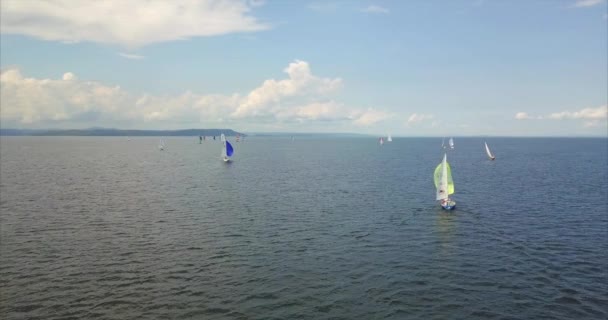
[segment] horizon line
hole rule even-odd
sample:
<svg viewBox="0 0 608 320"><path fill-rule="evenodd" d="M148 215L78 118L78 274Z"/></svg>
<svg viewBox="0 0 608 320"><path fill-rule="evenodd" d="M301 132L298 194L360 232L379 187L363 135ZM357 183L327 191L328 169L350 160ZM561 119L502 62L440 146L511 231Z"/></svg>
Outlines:
<svg viewBox="0 0 608 320"><path fill-rule="evenodd" d="M384 137L384 134L366 133L340 132L301 132L279 131L239 131L229 128L199 128L177 129L126 129L98 127L88 127L90 128L68 129L62 128L48 129L10 128L0 128L0 136L44 136L45 132L51 133L61 131L101 131L105 130L118 131L144 131L175 132L184 131L209 130L230 130L239 134L252 135L340 135L344 135L368 137ZM478 134L474 135L468 135L392 135L393 138L444 138L448 137L461 138L608 138L608 135L482 135ZM31 132L36 132L41 135L33 135L25 134L19 135L3 134L8 131L20 131L24 133ZM66 136L91 136L89 135L63 135ZM105 135L96 135L100 137Z"/></svg>

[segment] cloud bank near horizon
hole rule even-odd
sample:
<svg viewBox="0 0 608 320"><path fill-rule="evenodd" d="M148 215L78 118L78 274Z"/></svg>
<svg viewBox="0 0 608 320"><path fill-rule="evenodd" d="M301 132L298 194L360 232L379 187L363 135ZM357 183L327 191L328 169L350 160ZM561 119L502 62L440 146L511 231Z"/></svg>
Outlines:
<svg viewBox="0 0 608 320"><path fill-rule="evenodd" d="M584 127L588 128L593 127L608 126L608 105L603 105L595 108L586 108L576 111L564 111L551 113L547 115L531 115L526 112L517 112L514 117L517 120L577 120L581 122Z"/></svg>
<svg viewBox="0 0 608 320"><path fill-rule="evenodd" d="M133 94L116 85L109 85L93 81L81 80L73 73L67 72L59 79L38 79L24 76L19 69L13 68L3 71L0 76L2 108L0 112L0 119L4 125L30 126L37 127L65 123L86 125L93 123L121 123L136 127L155 125L184 125L257 124L270 128L283 124L340 123L347 126L362 127L370 126L389 118L389 113L379 109L348 106L333 99L332 95L343 87L342 78L324 78L313 74L308 61L295 60L285 68L286 78L278 80L270 79L263 81L261 85L245 94L235 93L230 95L204 94L187 91L174 96L146 94Z"/></svg>

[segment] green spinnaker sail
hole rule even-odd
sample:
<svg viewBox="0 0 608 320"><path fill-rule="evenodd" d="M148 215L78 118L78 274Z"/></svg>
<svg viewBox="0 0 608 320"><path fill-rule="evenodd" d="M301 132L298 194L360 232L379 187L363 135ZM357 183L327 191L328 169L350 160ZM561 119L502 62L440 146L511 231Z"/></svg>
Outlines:
<svg viewBox="0 0 608 320"><path fill-rule="evenodd" d="M454 185L452 178L450 165L446 162L447 175L448 179L448 195L449 195L453 194L455 190ZM434 179L435 187L438 188L440 183L441 177L441 170L442 164L440 163L436 168L434 172Z"/></svg>

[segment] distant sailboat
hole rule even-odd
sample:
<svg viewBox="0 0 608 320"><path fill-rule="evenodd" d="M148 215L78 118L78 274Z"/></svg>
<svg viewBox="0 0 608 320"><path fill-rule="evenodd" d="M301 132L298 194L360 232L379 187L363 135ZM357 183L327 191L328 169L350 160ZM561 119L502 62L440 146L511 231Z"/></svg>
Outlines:
<svg viewBox="0 0 608 320"><path fill-rule="evenodd" d="M391 134L388 134L387 141L388 142L392 142L393 141L392 138Z"/></svg>
<svg viewBox="0 0 608 320"><path fill-rule="evenodd" d="M490 160L495 160L495 157L491 152L487 144L487 142L484 142L486 153Z"/></svg>
<svg viewBox="0 0 608 320"><path fill-rule="evenodd" d="M379 139L379 144L382 145L384 144L384 140L381 136Z"/></svg>
<svg viewBox="0 0 608 320"><path fill-rule="evenodd" d="M453 138L450 138L448 144L449 142L449 145L450 149L454 149L454 143Z"/></svg>
<svg viewBox="0 0 608 320"><path fill-rule="evenodd" d="M455 191L451 173L451 169L447 160L447 154L444 154L443 160L436 168L434 172L434 182L437 190L436 193L436 200L441 201L441 205L443 209L448 210L454 209L456 205L455 201L454 201L449 198L449 195L454 194Z"/></svg>
<svg viewBox="0 0 608 320"><path fill-rule="evenodd" d="M165 147L165 144L163 140L161 138L159 141L159 147L158 145L159 150L163 151Z"/></svg>
<svg viewBox="0 0 608 320"><path fill-rule="evenodd" d="M234 152L234 150L232 146L226 138L224 134L221 134L221 140L223 145L222 150L221 157L222 155L222 160L225 162L231 161L231 158Z"/></svg>

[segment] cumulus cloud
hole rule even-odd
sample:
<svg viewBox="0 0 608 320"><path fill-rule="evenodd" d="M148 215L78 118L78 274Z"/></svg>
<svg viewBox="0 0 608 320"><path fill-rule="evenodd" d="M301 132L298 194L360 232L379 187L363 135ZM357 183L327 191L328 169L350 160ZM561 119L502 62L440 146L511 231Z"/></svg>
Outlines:
<svg viewBox="0 0 608 320"><path fill-rule="evenodd" d="M431 120L434 119L434 115L430 114L422 114L412 113L407 120L406 124L408 125L412 125L416 123L422 122L427 120Z"/></svg>
<svg viewBox="0 0 608 320"><path fill-rule="evenodd" d="M293 110L294 115L286 117L289 118L294 118L300 121L303 120L340 120L347 119L344 114L344 106L340 104L333 101L327 102L315 102L302 106L300 106L294 109ZM284 115L279 116L284 118Z"/></svg>
<svg viewBox="0 0 608 320"><path fill-rule="evenodd" d="M585 108L581 110L573 112L565 111L563 112L553 113L548 116L549 119L559 120L568 119L576 119L595 120L606 119L608 115L608 105L604 105L596 108Z"/></svg>
<svg viewBox="0 0 608 320"><path fill-rule="evenodd" d="M274 112L275 109L279 107L278 103L284 99L282 98L309 95L307 94L322 95L330 93L338 89L342 86L342 80L339 78L321 78L313 75L308 62L297 60L289 64L290 65L283 71L288 74L288 79L278 81L273 79L267 80L259 87L250 92L231 115L236 118L241 118L259 116L266 116Z"/></svg>
<svg viewBox="0 0 608 320"><path fill-rule="evenodd" d="M236 93L230 95L202 94L188 91L175 95L134 94L119 87L92 81L81 80L73 73L67 72L59 79L41 79L24 77L19 70L14 68L5 70L0 73L0 97L2 104L0 111L0 119L3 124L42 126L59 122L81 127L83 123L92 124L101 124L126 123L135 127L148 124L165 126L180 124L197 125L219 123L261 123L265 124L290 123L302 123L339 121L346 125L370 126L386 119L390 115L381 110L347 106L330 98L330 94L342 87L342 80L338 78L325 78L314 75L307 62L296 60L285 69L287 78L278 80L272 79L263 81L261 85L244 94Z"/></svg>
<svg viewBox="0 0 608 320"><path fill-rule="evenodd" d="M382 121L389 117L389 113L379 110L374 109L372 108L367 109L366 111L356 112L350 117L354 118L354 124L361 126L370 126Z"/></svg>
<svg viewBox="0 0 608 320"><path fill-rule="evenodd" d="M362 12L376 14L388 14L390 11L386 8L374 5L369 5L369 6L360 10Z"/></svg>
<svg viewBox="0 0 608 320"><path fill-rule="evenodd" d="M542 116L532 116L525 112L517 112L514 119L521 120L535 119L540 120L583 120L582 125L587 128L597 127L603 124L605 125L608 118L608 105L604 105L596 108L586 108L576 111L564 111Z"/></svg>
<svg viewBox="0 0 608 320"><path fill-rule="evenodd" d="M76 76L72 73L71 72L67 72L66 74L65 72L62 78L63 80L68 81L76 80Z"/></svg>
<svg viewBox="0 0 608 320"><path fill-rule="evenodd" d="M595 6L601 4L605 2L604 0L578 0L571 6L578 8L590 7Z"/></svg>
<svg viewBox="0 0 608 320"><path fill-rule="evenodd" d="M259 1L227 0L175 0L170 2L162 0L144 0L124 1L120 0L86 1L65 0L39 1L3 0L0 15L0 27L2 33L26 35L45 40L73 43L85 41L108 44L117 44L130 48L161 42L187 39L193 37L214 36L238 32L253 32L268 29L269 25L259 22L250 12L253 7L263 4Z"/></svg>
<svg viewBox="0 0 608 320"><path fill-rule="evenodd" d="M528 113L524 112L519 112L515 114L515 119L519 120L523 120L529 119L533 118L529 116Z"/></svg>
<svg viewBox="0 0 608 320"><path fill-rule="evenodd" d="M65 73L61 80L27 78L22 75L18 69L10 69L1 73L0 98L2 102L0 113L2 120L10 120L25 124L29 124L47 120L65 120L92 117L102 117L107 113L115 117L121 117L126 114L119 110L119 106L129 102L129 96L118 86L106 86L98 83L85 81L78 81L76 76L70 72Z"/></svg>
<svg viewBox="0 0 608 320"><path fill-rule="evenodd" d="M135 54L122 53L118 53L119 56L129 59L138 60L145 58L144 56Z"/></svg>

